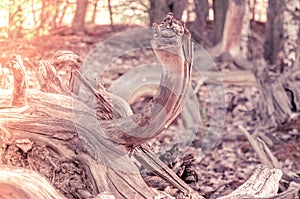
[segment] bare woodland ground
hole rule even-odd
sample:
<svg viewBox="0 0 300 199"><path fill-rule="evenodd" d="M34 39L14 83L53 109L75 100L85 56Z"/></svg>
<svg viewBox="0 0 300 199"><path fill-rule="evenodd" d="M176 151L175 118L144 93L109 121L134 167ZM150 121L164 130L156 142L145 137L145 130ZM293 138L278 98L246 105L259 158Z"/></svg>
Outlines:
<svg viewBox="0 0 300 199"><path fill-rule="evenodd" d="M254 86L237 86L224 84L227 114L221 137L216 146L210 153L201 159L201 133L196 137L190 146L185 152L180 150L174 155L176 159L172 162L181 162L187 155L192 154L194 160L191 165L191 169L196 177L189 181L190 186L196 190L202 195L212 198L230 193L247 179L260 162L254 151L247 140L239 130L237 125L243 125L250 131L256 128L258 118L255 111L257 102L260 98L258 89ZM58 50L70 50L78 54L84 58L88 53L92 49L100 42L108 38L112 35L109 26L94 26L88 28L88 35L55 35L38 38L31 41L8 41L0 38L0 63L4 66L13 53L20 54L24 60L24 64L30 72L31 76L29 84L31 88L38 88L34 73L39 60L49 58ZM71 185L68 185L70 193L74 189L84 189L89 190L90 182L86 182L81 178L83 169L78 165L71 164L67 162L63 163L62 167L63 171L56 175L57 164L59 164L56 158L51 156L47 150L43 148L33 148L31 153L25 158L18 148L11 148L2 156L1 164L19 166L38 170L42 173L59 188L63 183L66 178L72 177ZM267 132L273 141L273 146L270 147L275 156L281 161L284 167L300 175L300 133L296 130L292 130L288 132ZM118 77L135 66L149 61L147 52L145 50L144 54L134 55L127 55L115 60L109 70L105 73L102 81L107 86ZM167 131L161 134L158 138L153 141L153 150L159 154L164 154L174 140L174 136L178 131L178 127L181 121L179 117L170 127ZM143 176L148 185L166 192L173 196L177 195L176 189L172 188L160 178L145 172ZM208 121L210 117L210 98L207 88L204 86L197 91L202 116ZM256 34L261 36L251 38L252 46L252 60L262 55L262 42L259 38L263 37L262 26L254 26ZM238 70L231 61L222 61L216 62L220 71ZM117 31L121 31L132 28L124 25L115 27ZM134 108L137 109L145 103L143 100L134 104ZM69 198L80 198L80 196L69 195L69 193L63 193ZM32 164L33 160L38 160L42 164L36 165ZM196 86L196 79L192 84Z"/></svg>

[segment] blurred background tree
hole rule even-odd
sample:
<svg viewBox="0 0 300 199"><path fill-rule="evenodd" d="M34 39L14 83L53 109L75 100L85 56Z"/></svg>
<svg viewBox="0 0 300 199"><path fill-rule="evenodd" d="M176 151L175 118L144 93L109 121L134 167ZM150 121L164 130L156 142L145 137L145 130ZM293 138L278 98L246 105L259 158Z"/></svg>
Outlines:
<svg viewBox="0 0 300 199"><path fill-rule="evenodd" d="M75 32L83 32L85 28L85 17L87 10L88 2L89 4L88 0L76 0L76 8L75 13L72 24L72 27Z"/></svg>

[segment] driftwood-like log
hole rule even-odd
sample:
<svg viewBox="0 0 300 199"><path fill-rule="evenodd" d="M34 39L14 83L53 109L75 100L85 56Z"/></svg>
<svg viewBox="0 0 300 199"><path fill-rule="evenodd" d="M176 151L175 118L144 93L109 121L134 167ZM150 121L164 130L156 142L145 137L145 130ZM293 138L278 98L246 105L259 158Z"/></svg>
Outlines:
<svg viewBox="0 0 300 199"><path fill-rule="evenodd" d="M250 178L234 191L230 194L219 198L220 199L231 199L252 198L264 198L273 197L277 194L279 187L279 181L282 175L282 174L281 170L277 169L270 169L264 166L261 166L256 170Z"/></svg>

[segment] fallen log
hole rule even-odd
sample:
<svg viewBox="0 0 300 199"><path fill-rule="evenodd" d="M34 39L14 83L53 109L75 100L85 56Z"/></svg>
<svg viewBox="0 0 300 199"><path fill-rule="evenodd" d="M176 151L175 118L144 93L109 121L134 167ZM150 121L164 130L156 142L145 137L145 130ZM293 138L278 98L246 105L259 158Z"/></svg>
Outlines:
<svg viewBox="0 0 300 199"><path fill-rule="evenodd" d="M132 160L132 156L142 164L167 181L190 198L203 198L183 181L170 169L155 156L147 146L147 141L161 133L163 129L173 121L180 111L191 76L191 64L193 57L193 51L189 33L180 22L174 19L172 15L168 15L164 22L156 27L157 35L153 43L153 48L162 64L168 66L163 71L159 91L150 104L140 113L132 115L126 104L120 100L119 104L124 106L122 110L113 110L110 101L119 99L112 96L101 86L98 91L90 85L79 73L80 64L75 54L68 52L59 52L52 61L42 61L39 70L39 79L42 91L27 89L26 72L20 57L16 56L12 61L13 73L15 81L11 94L4 94L0 96L1 102L0 112L1 172L7 172L0 177L1 188L0 192L1 196L7 197L7 194L14 193L16 198L30 198L33 194L38 198L154 198L155 194L145 183L141 177L139 170ZM250 187L254 192L267 193L266 196L276 195L281 170L270 170L263 168L259 168L244 186L232 193L235 198L242 198L251 194L244 189ZM72 67L72 72L93 94L97 103L96 111L70 91L76 92L73 81L67 86L61 83L61 79L55 68L62 65ZM158 105L166 110L166 115L162 113L161 109L157 109ZM30 184L22 183L25 176ZM155 131L147 125L152 123ZM46 177L48 181L44 180L39 174ZM129 131L124 131L124 127L128 127ZM112 112L119 112L116 117ZM23 175L17 175L20 170ZM17 182L12 184L13 178ZM33 187L29 192L28 187ZM253 186L248 186L251 182ZM257 190L256 185L260 185Z"/></svg>
<svg viewBox="0 0 300 199"><path fill-rule="evenodd" d="M1 141L3 147L1 151L3 161L0 165L18 166L9 154L18 149L15 155L19 157L32 157L35 151L44 150L44 154L39 158L46 159L46 169L40 169L39 160L31 160L20 158L17 162L39 172L50 179L55 187L59 189L67 197L77 197L81 198L94 197L104 192L112 193L118 198L154 198L154 194L143 181L136 166L130 158L129 154L133 154L141 159L144 165L150 168L149 158L159 160L146 150L138 151L136 147L145 148L144 143L161 133L164 128L173 121L180 111L190 77L192 54L192 48L189 34L182 24L169 15L162 24L157 25L157 36L153 41L153 47L160 61L167 66L163 71L160 90L153 100L141 113L134 115L129 115L124 118L114 118L109 101L110 96L103 88L98 91L90 87L98 102L97 113L86 104L82 102L71 92L73 84L72 80L69 87L64 85L56 69L63 65L71 67L73 72L88 87L87 81L83 79L78 70L80 64L75 55L69 52L60 52L55 56L53 61L41 61L38 76L42 91L28 90L26 82L26 72L21 59L17 57L13 61L15 83L12 96L1 96L1 100L5 106L0 109ZM158 173L186 195L192 195L197 198L202 198L169 169L164 170ZM74 183L71 176L64 176L65 182L60 182L57 176L61 175L61 167L66 162L76 168L81 175L74 175L78 182ZM120 130L120 123L129 128L134 134L128 135L128 131ZM157 109L157 105L164 107L167 114L166 117L162 117L163 112ZM146 125L152 122L157 127L155 131ZM163 164L153 167L158 170L168 167ZM10 106L12 97L14 107ZM136 122L140 125L133 125L132 121Z"/></svg>

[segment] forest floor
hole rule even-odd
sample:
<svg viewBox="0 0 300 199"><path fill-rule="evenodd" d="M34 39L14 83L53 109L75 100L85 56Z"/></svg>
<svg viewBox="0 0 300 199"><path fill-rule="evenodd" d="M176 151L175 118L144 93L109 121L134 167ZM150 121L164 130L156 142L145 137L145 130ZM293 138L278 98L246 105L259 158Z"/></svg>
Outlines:
<svg viewBox="0 0 300 199"><path fill-rule="evenodd" d="M186 149L176 148L178 140L178 134L183 132L179 132L182 122L180 117L163 133L155 139L152 143L153 150L161 157L171 156L168 162L181 176L194 189L207 198L213 198L230 193L245 181L247 180L257 166L261 163L255 152L244 135L240 131L238 127L240 125L244 126L249 132L253 132L259 123L256 111L258 102L260 99L259 89L255 86L244 85L244 86L224 84L226 111L225 121L218 140L215 146L207 155L203 155L201 150L203 134L200 131L196 133L194 139ZM51 58L57 50L70 50L85 58L91 50L99 44L113 35L109 26L90 26L85 35L53 35L36 38L30 41L19 40L13 41L0 38L0 63L4 68L12 54L17 54L21 55L28 70L31 78L29 84L31 88L37 88L37 81L35 75L39 60ZM284 132L277 131L273 132L265 132L272 141L271 149L273 153L280 161L284 169L297 173L300 177L300 132L295 129L290 131ZM114 67L104 74L103 84L107 87L114 81L135 66L146 62L148 55L146 51L138 56L123 56L119 59L114 61ZM205 84L197 90L196 95L199 101L201 115L203 120L208 128L211 111L210 94ZM163 180L151 174L151 172L143 172L143 176L147 184L152 187L165 192L173 196L178 195L177 190L169 185ZM231 62L216 62L220 72L233 70L230 66ZM134 111L145 104L148 98L144 96L145 101L141 100L133 104ZM136 27L121 25L116 27L117 32L131 29ZM192 86L196 87L197 81L194 79ZM257 29L256 34L262 34L261 30ZM262 52L255 52L258 54ZM174 153L174 146L176 149Z"/></svg>

